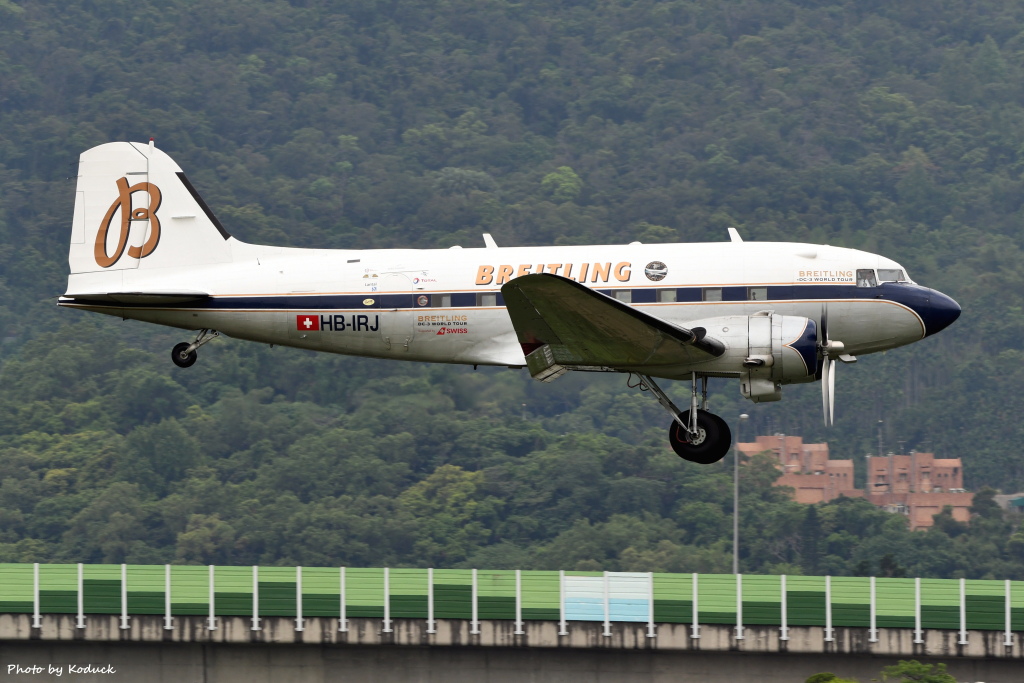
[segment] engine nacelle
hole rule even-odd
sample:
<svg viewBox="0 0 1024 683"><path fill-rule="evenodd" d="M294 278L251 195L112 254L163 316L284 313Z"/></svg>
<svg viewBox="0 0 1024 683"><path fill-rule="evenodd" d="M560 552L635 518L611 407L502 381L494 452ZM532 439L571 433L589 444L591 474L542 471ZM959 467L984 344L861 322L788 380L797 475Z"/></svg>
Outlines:
<svg viewBox="0 0 1024 683"><path fill-rule="evenodd" d="M817 338L815 321L799 316L786 316L766 311L748 317L747 357L742 362L741 385L742 395L754 402L767 402L781 400L781 384L808 382L815 380L817 360Z"/></svg>
<svg viewBox="0 0 1024 683"><path fill-rule="evenodd" d="M726 347L726 353L707 364L707 371L726 376L740 376L742 395L755 403L781 400L781 385L815 381L818 357L816 323L807 317L776 314L771 311L763 311L750 316L727 316L689 322L687 326L691 330L703 329L708 337L718 340Z"/></svg>

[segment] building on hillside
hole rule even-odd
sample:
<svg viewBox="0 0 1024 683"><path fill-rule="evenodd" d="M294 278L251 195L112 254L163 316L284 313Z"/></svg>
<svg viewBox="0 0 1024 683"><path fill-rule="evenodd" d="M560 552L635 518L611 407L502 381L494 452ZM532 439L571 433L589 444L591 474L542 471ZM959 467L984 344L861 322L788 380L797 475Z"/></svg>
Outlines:
<svg viewBox="0 0 1024 683"><path fill-rule="evenodd" d="M909 455L872 456L868 458L868 483L867 500L890 511L909 515L912 530L933 526L933 515L940 513L947 506L952 508L952 517L959 522L969 522L973 493L965 492L964 485L961 458L935 458L934 453L920 453L912 451Z"/></svg>
<svg viewBox="0 0 1024 683"><path fill-rule="evenodd" d="M776 482L776 486L788 486L794 490L794 501L807 504L827 502L839 497L864 498L887 511L907 515L912 529L922 529L933 526L933 516L949 506L956 521L969 522L973 494L964 490L962 464L960 458L937 458L931 453L912 452L908 455L868 456L867 491L855 488L853 460L831 460L827 443L806 444L801 437L778 434L773 436L758 436L755 442L737 444L739 451L746 457L765 452L773 452L783 473Z"/></svg>
<svg viewBox="0 0 1024 683"><path fill-rule="evenodd" d="M794 488L794 499L798 502L808 504L830 501L841 496L852 497L864 497L864 492L855 488L853 462L849 460L830 460L828 443L805 444L800 436L787 436L779 434L774 436L758 436L755 443L738 443L739 451L748 457L763 452L773 452L783 473L775 485Z"/></svg>

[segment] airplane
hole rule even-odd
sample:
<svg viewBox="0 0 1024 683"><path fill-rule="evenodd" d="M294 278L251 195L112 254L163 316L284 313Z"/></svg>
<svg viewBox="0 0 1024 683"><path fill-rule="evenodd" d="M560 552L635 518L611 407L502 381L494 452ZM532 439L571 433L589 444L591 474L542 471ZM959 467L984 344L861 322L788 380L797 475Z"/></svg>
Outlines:
<svg viewBox="0 0 1024 683"><path fill-rule="evenodd" d="M782 385L821 381L824 423L833 423L836 361L851 363L859 356L909 344L939 332L957 320L962 308L950 297L914 282L900 264L883 256L829 245L746 242L730 227L728 242L500 248L488 233L481 248L355 250L288 248L247 244L231 236L174 161L150 143L112 142L85 151L80 158L70 249L68 287L58 305L195 331L197 336L172 348L172 362L185 369L196 362L198 348L221 335L273 345L385 359L524 368L536 379L548 383L570 371L627 373L630 387L650 392L670 414L669 444L682 459L707 465L723 458L733 441L727 422L707 409L708 378L736 378L743 396L755 403L781 400ZM654 378L690 382L689 406L679 409Z"/></svg>

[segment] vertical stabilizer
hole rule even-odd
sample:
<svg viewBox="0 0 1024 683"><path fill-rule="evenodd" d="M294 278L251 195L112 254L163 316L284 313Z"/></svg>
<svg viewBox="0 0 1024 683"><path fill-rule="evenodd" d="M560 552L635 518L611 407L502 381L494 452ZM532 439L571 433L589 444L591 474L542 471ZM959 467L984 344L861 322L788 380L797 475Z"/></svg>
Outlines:
<svg viewBox="0 0 1024 683"><path fill-rule="evenodd" d="M81 154L71 240L69 260L72 277L83 275L79 280L113 285L129 270L185 269L197 265L230 262L231 256L229 236L171 158L151 144L115 142L93 148Z"/></svg>

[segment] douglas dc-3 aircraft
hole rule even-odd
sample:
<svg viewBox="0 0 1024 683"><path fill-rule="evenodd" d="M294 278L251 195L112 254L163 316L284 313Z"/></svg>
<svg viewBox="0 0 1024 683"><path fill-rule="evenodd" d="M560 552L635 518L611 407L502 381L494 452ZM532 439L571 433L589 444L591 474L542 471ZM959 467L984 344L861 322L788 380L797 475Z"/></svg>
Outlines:
<svg viewBox="0 0 1024 683"><path fill-rule="evenodd" d="M320 250L249 245L231 237L173 160L150 142L104 144L81 154L71 240L69 285L59 305L197 331L195 340L175 345L171 358L180 368L195 364L198 348L220 334L253 341L336 353L415 361L524 367L537 379L548 383L570 370L630 373L633 387L650 391L671 415L670 444L679 457L698 463L716 462L728 452L732 438L725 420L707 411L707 381L709 377L738 378L742 395L754 402L779 401L783 384L821 381L825 422L833 420L835 363L914 342L942 330L957 319L961 308L949 297L914 283L898 263L878 255L838 247L789 243L747 243L731 228L729 243L500 248L485 234L486 247L425 250ZM691 382L689 409L679 410L655 381L653 377Z"/></svg>

